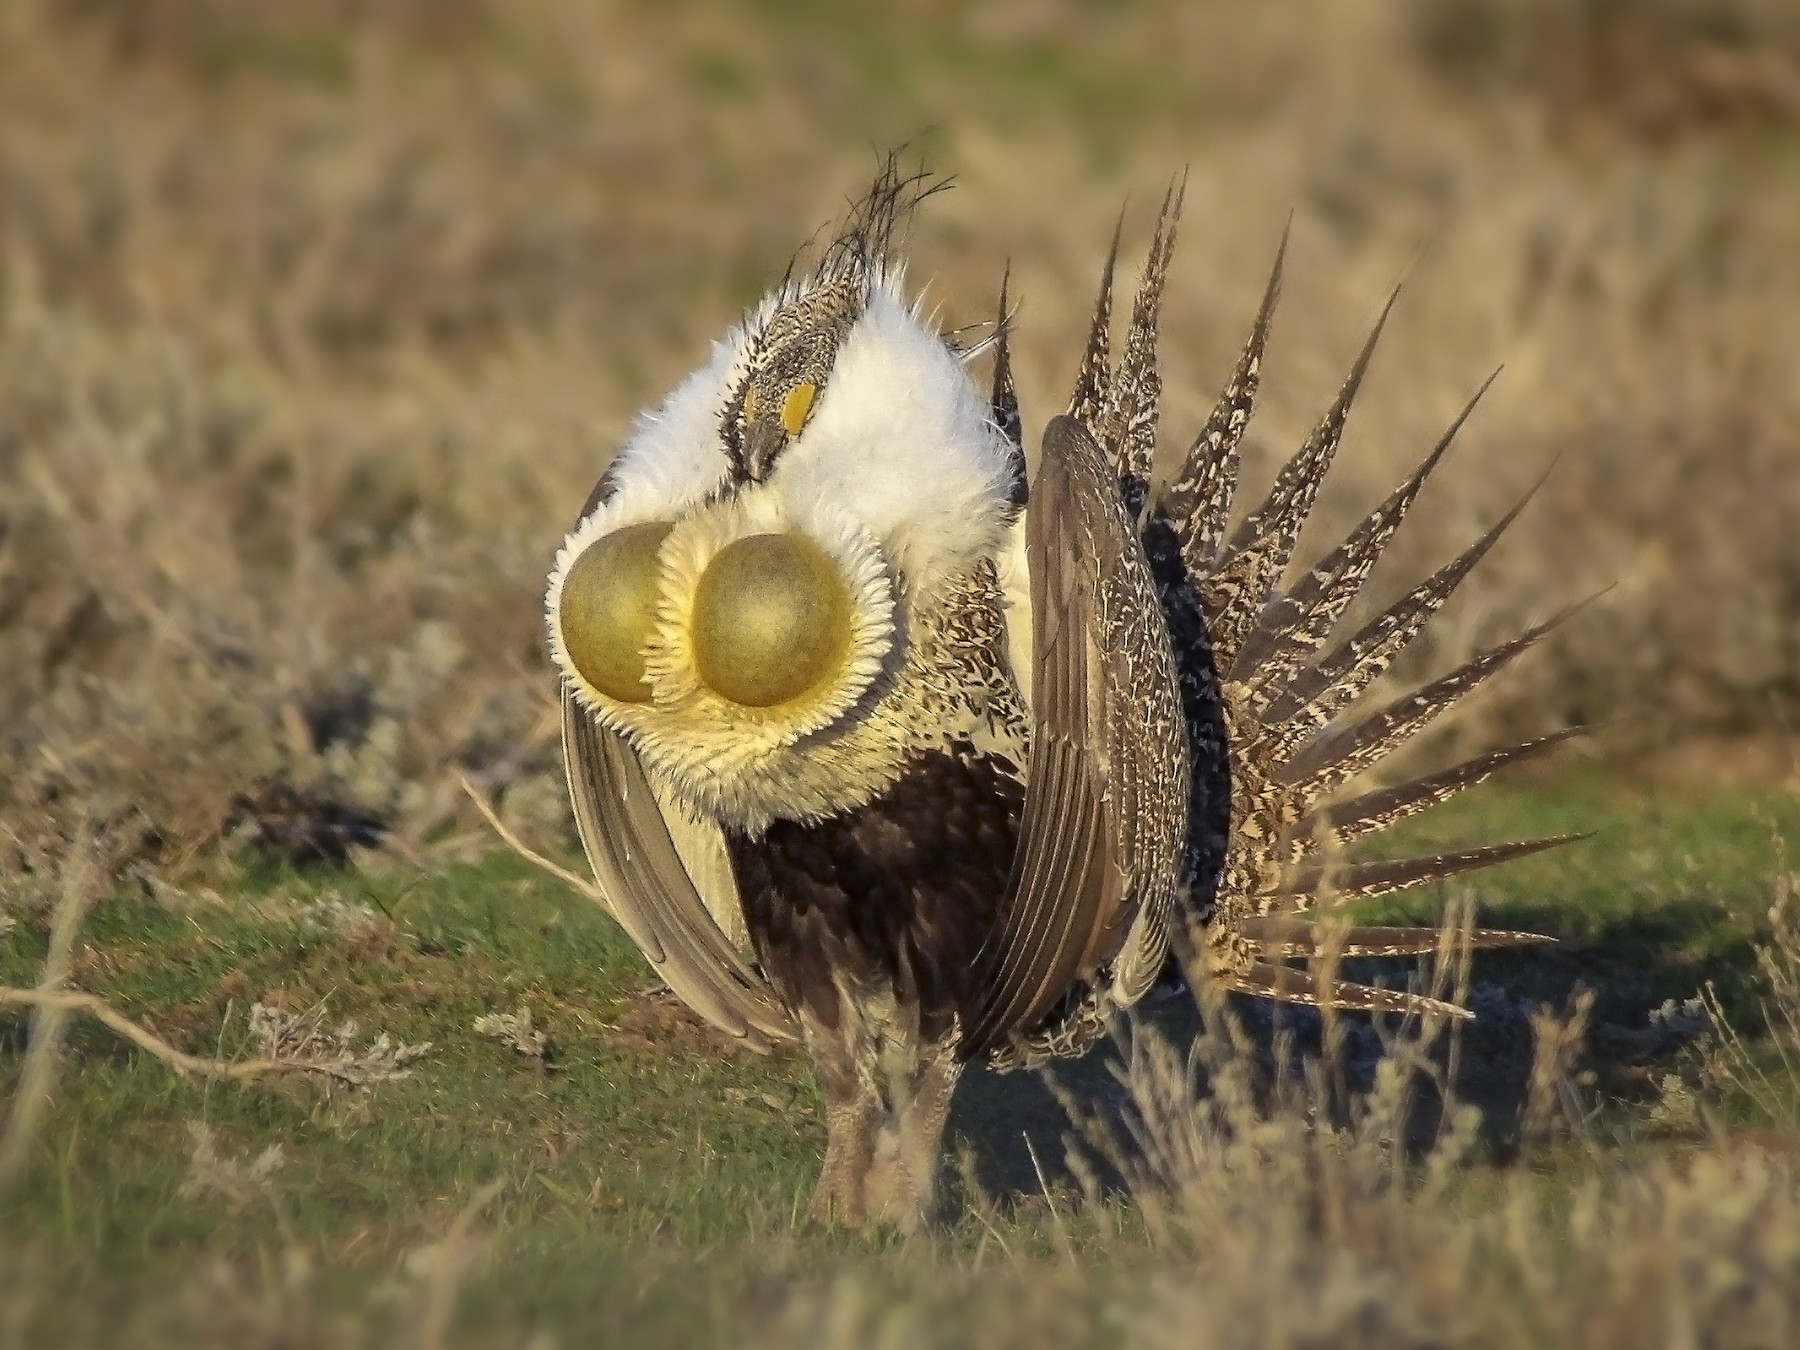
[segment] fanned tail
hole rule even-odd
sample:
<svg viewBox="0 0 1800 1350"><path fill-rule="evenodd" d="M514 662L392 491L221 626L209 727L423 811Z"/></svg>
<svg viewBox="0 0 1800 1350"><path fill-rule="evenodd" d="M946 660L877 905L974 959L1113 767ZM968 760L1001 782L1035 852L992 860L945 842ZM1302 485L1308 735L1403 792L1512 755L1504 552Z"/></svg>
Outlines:
<svg viewBox="0 0 1800 1350"><path fill-rule="evenodd" d="M1362 925L1335 930L1327 925L1287 916L1246 919L1239 930L1264 959L1303 957L1331 954L1346 957L1373 957L1419 955L1435 952L1457 934L1440 929ZM1554 940L1539 934L1509 930L1471 929L1465 937L1476 945L1488 947L1534 945Z"/></svg>
<svg viewBox="0 0 1800 1350"><path fill-rule="evenodd" d="M1234 499L1239 468L1241 443L1260 383L1261 364L1280 289L1292 224L1283 234L1252 332L1232 375L1204 427L1187 452L1180 471L1161 496L1161 513L1177 525L1177 538L1183 562L1192 577L1208 576L1221 543Z"/></svg>
<svg viewBox="0 0 1800 1350"><path fill-rule="evenodd" d="M1273 889L1254 897L1262 914L1312 908L1320 894L1328 895L1332 906L1375 897L1532 854L1589 837L1585 832L1497 844L1455 852L1390 860L1367 861L1336 867L1314 864L1297 869Z"/></svg>
<svg viewBox="0 0 1800 1350"><path fill-rule="evenodd" d="M1294 748L1320 730L1378 679L1451 595L1523 509L1545 480L1540 479L1505 516L1460 554L1318 661L1271 665L1262 679L1246 679L1240 687L1248 695L1243 706L1261 730L1263 748L1256 758L1267 761L1284 761Z"/></svg>
<svg viewBox="0 0 1800 1350"><path fill-rule="evenodd" d="M1161 302L1185 190L1184 180L1166 191L1134 302L1130 327L1102 414L1100 443L1108 448L1120 480L1120 489L1130 521L1140 523L1147 501L1155 453L1162 384L1157 364L1157 339Z"/></svg>
<svg viewBox="0 0 1800 1350"><path fill-rule="evenodd" d="M1073 394L1068 409L1068 414L1092 432L1100 431L1102 415L1109 402L1112 382L1112 367L1110 347L1114 281L1123 225L1121 213L1103 268L1100 288ZM1117 448L1102 439L1101 444L1117 465Z"/></svg>
<svg viewBox="0 0 1800 1350"><path fill-rule="evenodd" d="M1287 1002L1346 1010L1406 1014L1435 1015L1469 1020L1474 1014L1456 1004L1419 994L1341 981L1326 981L1308 970L1271 962L1255 961L1244 968L1224 973L1220 980L1226 989Z"/></svg>
<svg viewBox="0 0 1800 1350"><path fill-rule="evenodd" d="M1412 474L1289 587L1283 581L1394 302L1390 297L1332 404L1258 506L1231 526L1244 432L1254 404L1289 238L1285 232L1250 336L1211 416L1165 486L1139 514L1181 671L1193 766L1188 912L1176 922L1201 973L1234 989L1286 1000L1381 1011L1462 1013L1460 1009L1417 995L1317 980L1281 962L1330 950L1347 955L1413 955L1438 950L1438 928L1334 927L1328 935L1301 916L1327 895L1334 905L1453 876L1548 849L1583 836L1532 839L1410 858L1366 861L1325 857L1327 849L1371 836L1577 734L1573 729L1494 750L1447 769L1340 800L1339 794L1580 609L1573 606L1373 713L1346 722L1345 711L1383 675L1524 508L1536 486L1469 547L1335 646L1334 635L1419 495L1495 377L1490 375ZM1161 383L1156 368L1157 321L1182 198L1173 186L1163 204L1118 362L1112 363L1110 341L1117 235L1106 265L1071 410L1092 429L1120 475L1122 495L1133 511L1154 450ZM1478 928L1465 936L1479 947L1548 941L1536 934Z"/></svg>
<svg viewBox="0 0 1800 1350"><path fill-rule="evenodd" d="M1402 822L1464 790L1483 781L1507 765L1528 760L1588 729L1576 726L1523 743L1491 751L1441 771L1391 787L1371 791L1344 802L1322 804L1300 817L1295 838L1302 849L1310 851L1325 837L1342 846Z"/></svg>
<svg viewBox="0 0 1800 1350"><path fill-rule="evenodd" d="M1494 373L1478 389L1420 466L1338 546L1313 566L1287 594L1275 596L1256 622L1237 653L1236 662L1260 687L1281 673L1292 671L1321 647L1355 598L1426 481L1499 373Z"/></svg>
<svg viewBox="0 0 1800 1350"><path fill-rule="evenodd" d="M1284 600L1276 587L1291 561L1295 545L1339 445L1349 411L1364 378L1385 323L1399 294L1389 299L1333 403L1300 450L1280 471L1264 502L1242 522L1209 572L1199 579L1202 600L1210 625L1216 671L1229 683L1239 664L1240 650L1267 609Z"/></svg>

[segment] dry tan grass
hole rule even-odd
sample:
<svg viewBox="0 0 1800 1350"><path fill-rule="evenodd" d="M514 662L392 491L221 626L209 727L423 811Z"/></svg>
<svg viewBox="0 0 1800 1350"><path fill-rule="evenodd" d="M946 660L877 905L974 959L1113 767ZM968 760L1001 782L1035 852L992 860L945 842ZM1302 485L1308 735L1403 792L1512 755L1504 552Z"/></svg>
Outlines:
<svg viewBox="0 0 1800 1350"><path fill-rule="evenodd" d="M1623 0L1580 8L1583 43L1562 41L1562 7L1288 0L1272 6L910 2L858 23L826 5L495 3L241 6L216 0L20 0L0 17L0 699L5 886L47 891L42 861L81 809L170 868L215 857L220 839L285 855L336 857L385 826L419 850L472 823L453 780L465 768L527 825L561 821L536 604L556 536L638 407L672 382L870 170L873 147L923 132L930 161L960 178L914 230L915 270L955 324L982 321L1007 258L1022 299L1020 381L1040 421L1067 382L1100 248L1127 191L1137 230L1169 173L1188 165L1191 188L1164 358L1174 429L1195 427L1240 341L1283 219L1295 211L1295 253L1253 453L1262 474L1305 433L1395 278L1411 277L1316 530L1321 543L1405 471L1495 362L1508 370L1396 548L1395 584L1455 550L1561 455L1551 484L1405 670L1414 676L1610 580L1618 589L1486 703L1486 724L1620 719L1638 743L1793 725L1800 692L1799 401L1787 369L1800 340L1800 184L1790 167L1797 121L1778 92L1800 63L1800 38L1781 4ZM1614 75L1669 74L1650 118ZM1547 86L1525 54L1553 48L1575 72Z"/></svg>
<svg viewBox="0 0 1800 1350"><path fill-rule="evenodd" d="M1622 134L1665 143L1711 128L1757 131L1792 126L1800 117L1800 15L1781 0L1413 0L1413 32L1420 55L1457 81L1519 87L1542 99L1557 133L1577 139L1605 139Z"/></svg>

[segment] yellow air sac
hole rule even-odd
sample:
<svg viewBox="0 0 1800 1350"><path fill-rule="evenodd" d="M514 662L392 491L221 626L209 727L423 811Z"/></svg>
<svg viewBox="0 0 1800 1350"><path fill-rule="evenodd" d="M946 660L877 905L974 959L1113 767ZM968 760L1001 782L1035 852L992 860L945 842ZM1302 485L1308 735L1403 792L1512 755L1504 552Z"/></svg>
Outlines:
<svg viewBox="0 0 1800 1350"><path fill-rule="evenodd" d="M699 580L693 603L691 629L696 674L713 693L742 706L767 709L800 698L830 680L845 660L851 641L851 600L846 582L833 558L810 540L798 534L756 534L735 541L717 553Z"/></svg>
<svg viewBox="0 0 1800 1350"><path fill-rule="evenodd" d="M659 588L658 551L671 526L663 522L648 522L624 527L597 540L574 561L563 581L558 616L564 647L580 675L599 693L622 702L639 703L649 701L652 692L645 680L644 650L654 627Z"/></svg>

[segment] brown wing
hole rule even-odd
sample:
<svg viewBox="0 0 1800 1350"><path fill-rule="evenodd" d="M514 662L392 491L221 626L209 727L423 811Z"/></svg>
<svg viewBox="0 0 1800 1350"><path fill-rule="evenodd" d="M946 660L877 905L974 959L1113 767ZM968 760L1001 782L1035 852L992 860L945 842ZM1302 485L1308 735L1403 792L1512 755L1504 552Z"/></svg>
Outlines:
<svg viewBox="0 0 1800 1350"><path fill-rule="evenodd" d="M795 1039L795 1029L762 977L739 956L717 925L684 867L636 753L619 737L599 726L566 689L563 693L563 742L569 789L580 838L611 912L673 991L694 1011L716 1027L761 1049Z"/></svg>
<svg viewBox="0 0 1800 1350"><path fill-rule="evenodd" d="M966 1029L961 1053L973 1058L1042 1019L1075 981L1113 958L1143 904L1163 905L1172 884L1185 803L1154 789L1165 782L1185 782L1184 742L1179 722L1172 720L1173 670L1140 545L1123 512L1115 476L1089 432L1066 415L1051 421L1026 516L1033 619L1032 754L1020 835L1000 919L982 949L983 996ZM1153 708L1138 705L1145 676L1169 686ZM1124 639L1141 631L1132 619L1148 619L1149 651L1127 651ZM1146 734L1145 721L1171 721L1160 733Z"/></svg>

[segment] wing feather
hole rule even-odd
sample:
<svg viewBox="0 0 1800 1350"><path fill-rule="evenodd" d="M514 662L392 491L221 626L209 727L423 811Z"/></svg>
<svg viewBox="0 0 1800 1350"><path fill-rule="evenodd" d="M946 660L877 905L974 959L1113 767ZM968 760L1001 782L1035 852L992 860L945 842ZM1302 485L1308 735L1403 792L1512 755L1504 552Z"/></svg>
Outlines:
<svg viewBox="0 0 1800 1350"><path fill-rule="evenodd" d="M1026 519L1033 617L1032 758L1019 840L999 921L977 957L985 977L980 1003L965 1030L963 1053L973 1058L1044 1017L1077 979L1091 977L1117 953L1118 935L1136 924L1138 908L1171 888L1186 803L1157 790L1163 783L1187 781L1179 721L1172 721L1161 746L1170 762L1149 762L1160 743L1137 704L1141 676L1164 681L1173 708L1173 665L1161 627L1162 651L1117 651L1129 627L1115 611L1133 599L1155 611L1146 562L1120 502L1115 476L1091 434L1072 417L1058 417L1049 425ZM1127 658L1143 663L1140 669L1122 669Z"/></svg>
<svg viewBox="0 0 1800 1350"><path fill-rule="evenodd" d="M796 1039L793 1024L762 977L735 951L711 914L682 863L666 821L636 754L620 737L598 725L565 688L562 707L565 765L578 831L598 883L613 915L670 987L695 1012L722 1031L759 1049Z"/></svg>

